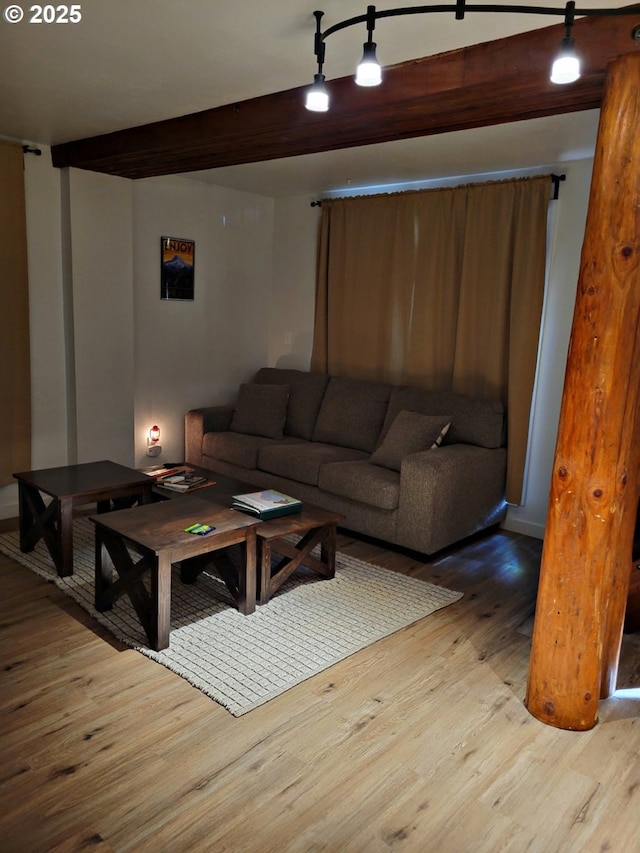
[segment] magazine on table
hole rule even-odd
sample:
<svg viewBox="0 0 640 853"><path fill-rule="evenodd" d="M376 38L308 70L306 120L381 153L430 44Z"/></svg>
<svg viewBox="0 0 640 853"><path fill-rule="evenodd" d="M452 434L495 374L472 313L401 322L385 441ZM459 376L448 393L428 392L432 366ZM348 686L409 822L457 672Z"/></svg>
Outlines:
<svg viewBox="0 0 640 853"><path fill-rule="evenodd" d="M262 519L274 518L300 512L302 508L302 502L298 499L292 497L275 490L265 490L251 493L233 496L232 508L255 516Z"/></svg>
<svg viewBox="0 0 640 853"><path fill-rule="evenodd" d="M172 475L187 472L191 472L194 470L188 466L180 465L169 466L161 465L148 468L142 469L142 473L158 481Z"/></svg>

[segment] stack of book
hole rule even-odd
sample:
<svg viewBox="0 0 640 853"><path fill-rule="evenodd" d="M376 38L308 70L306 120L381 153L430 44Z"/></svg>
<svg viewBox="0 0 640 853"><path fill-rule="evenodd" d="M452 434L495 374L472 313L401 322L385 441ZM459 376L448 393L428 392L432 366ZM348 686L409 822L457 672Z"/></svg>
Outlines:
<svg viewBox="0 0 640 853"><path fill-rule="evenodd" d="M302 508L302 501L274 490L266 490L258 492L233 496L232 508L255 516L263 520L275 518L300 512Z"/></svg>
<svg viewBox="0 0 640 853"><path fill-rule="evenodd" d="M214 484L206 476L195 473L193 469L185 466L166 469L158 469L154 471L147 471L147 473L155 479L157 485L165 489L185 493L201 487Z"/></svg>

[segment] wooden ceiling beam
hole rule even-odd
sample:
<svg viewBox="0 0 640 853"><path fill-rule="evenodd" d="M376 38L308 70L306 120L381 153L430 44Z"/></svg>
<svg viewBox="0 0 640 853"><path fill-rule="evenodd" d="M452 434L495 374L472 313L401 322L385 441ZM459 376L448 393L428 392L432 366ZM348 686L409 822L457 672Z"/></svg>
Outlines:
<svg viewBox="0 0 640 853"><path fill-rule="evenodd" d="M328 113L311 113L304 108L305 86L180 117L52 146L52 160L55 167L75 167L134 179L241 164L435 134L600 107L607 65L615 58L640 49L640 43L631 38L632 27L640 23L640 6L636 16L578 18L572 30L582 62L581 79L573 84L556 86L549 81L550 65L564 34L564 25L556 25L386 68L382 87L367 90L356 86L351 76L327 82L331 105Z"/></svg>

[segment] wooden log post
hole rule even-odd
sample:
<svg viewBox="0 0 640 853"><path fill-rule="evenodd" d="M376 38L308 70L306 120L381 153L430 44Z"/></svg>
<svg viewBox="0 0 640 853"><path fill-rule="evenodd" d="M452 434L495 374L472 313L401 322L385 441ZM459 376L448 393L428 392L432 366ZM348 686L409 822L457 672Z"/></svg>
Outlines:
<svg viewBox="0 0 640 853"><path fill-rule="evenodd" d="M640 450L640 54L629 54L612 62L607 73L596 150L550 492L525 706L535 718L562 729L587 730L597 724L598 700L607 696L615 687L629 577L629 566L638 499Z"/></svg>

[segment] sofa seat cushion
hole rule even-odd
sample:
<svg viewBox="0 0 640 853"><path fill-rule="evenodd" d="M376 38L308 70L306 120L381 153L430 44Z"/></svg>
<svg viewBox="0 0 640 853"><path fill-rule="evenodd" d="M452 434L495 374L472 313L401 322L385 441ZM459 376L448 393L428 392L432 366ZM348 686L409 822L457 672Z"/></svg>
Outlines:
<svg viewBox="0 0 640 853"><path fill-rule="evenodd" d="M439 447L450 426L451 418L445 415L441 416L428 415L402 410L396 417L379 448L372 455L370 461L374 464L382 466L396 471L400 471L403 458L411 454Z"/></svg>
<svg viewBox="0 0 640 853"><path fill-rule="evenodd" d="M296 444L299 439L289 438L275 440L262 437L231 432L205 433L203 440L202 449L203 456L221 460L230 464L250 469L257 468L259 450L266 445Z"/></svg>
<svg viewBox="0 0 640 853"><path fill-rule="evenodd" d="M264 444L259 451L257 467L263 471L317 487L320 468L326 463L348 461L367 458L368 454L356 450L313 442L305 442L285 445L278 445L274 443Z"/></svg>
<svg viewBox="0 0 640 853"><path fill-rule="evenodd" d="M322 401L329 379L328 374L317 372L309 372L296 369L280 368L260 368L255 377L255 382L262 384L277 384L289 386L289 398L284 429L285 434L305 439L311 440Z"/></svg>
<svg viewBox="0 0 640 853"><path fill-rule="evenodd" d="M282 438L286 418L289 395L289 387L285 385L275 385L243 383L240 387L238 399L234 411L229 429L233 432L259 436L275 439Z"/></svg>
<svg viewBox="0 0 640 853"><path fill-rule="evenodd" d="M396 510L399 503L400 475L395 471L372 464L367 460L340 462L325 464L321 467L318 485L323 491L386 510Z"/></svg>
<svg viewBox="0 0 640 853"><path fill-rule="evenodd" d="M312 440L361 450L370 453L376 448L387 410L392 386L384 383L338 377L331 377L321 406Z"/></svg>

